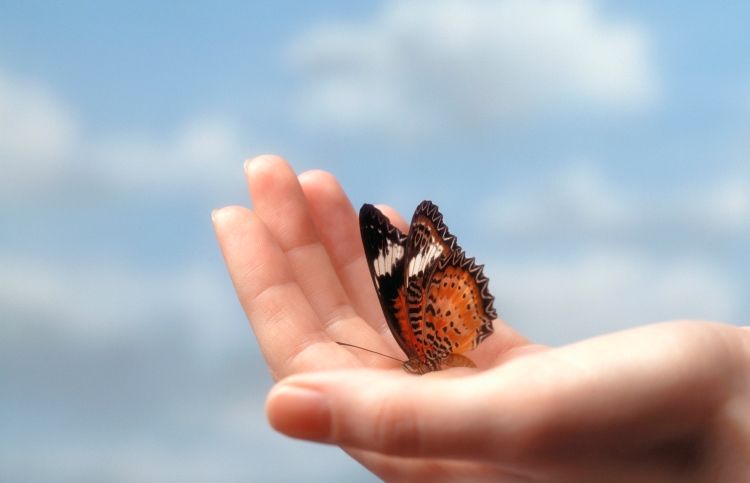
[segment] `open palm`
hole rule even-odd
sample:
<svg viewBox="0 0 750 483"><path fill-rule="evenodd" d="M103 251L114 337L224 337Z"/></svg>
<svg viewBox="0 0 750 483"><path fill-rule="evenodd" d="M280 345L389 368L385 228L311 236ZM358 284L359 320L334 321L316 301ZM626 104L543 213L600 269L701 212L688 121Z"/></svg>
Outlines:
<svg viewBox="0 0 750 483"><path fill-rule="evenodd" d="M453 369L419 377L405 374L393 360L336 344L344 342L403 358L386 324L364 258L356 212L334 176L316 170L297 176L283 159L266 155L245 164L254 208L229 207L216 211L213 216L219 242L240 300L275 380L283 380L269 397L269 418L276 428L292 436L338 444L374 473L388 480L603 481L633 481L632 478L683 481L717 475L717 462L732 476L743 470L750 454L750 423L734 419L737 403L744 408L750 398L747 380L750 343L745 330L720 324L689 322L655 325L552 350L532 344L500 320L494 321L495 332L470 355L480 369ZM703 452L707 444L745 443L731 454ZM409 230L402 218L389 207L380 208L401 231Z"/></svg>

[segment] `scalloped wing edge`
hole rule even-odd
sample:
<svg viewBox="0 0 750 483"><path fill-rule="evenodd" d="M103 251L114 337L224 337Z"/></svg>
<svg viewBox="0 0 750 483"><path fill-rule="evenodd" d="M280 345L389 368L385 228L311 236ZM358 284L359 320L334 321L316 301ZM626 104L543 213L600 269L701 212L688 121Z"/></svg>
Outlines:
<svg viewBox="0 0 750 483"><path fill-rule="evenodd" d="M424 216L430 220L438 233L449 248L452 251L461 249L455 236L451 234L443 220L443 216L437 205L430 200L423 200L414 211L413 220L419 216Z"/></svg>
<svg viewBox="0 0 750 483"><path fill-rule="evenodd" d="M479 290L482 300L482 304L484 312L488 317L483 323L479 330L475 339L474 346L475 347L494 332L493 321L498 317L497 312L494 306L495 297L489 292L489 279L483 273L484 264L477 264L474 257L467 257L463 250L459 249L440 261L436 270L443 270L449 266L457 266L467 271L475 281Z"/></svg>

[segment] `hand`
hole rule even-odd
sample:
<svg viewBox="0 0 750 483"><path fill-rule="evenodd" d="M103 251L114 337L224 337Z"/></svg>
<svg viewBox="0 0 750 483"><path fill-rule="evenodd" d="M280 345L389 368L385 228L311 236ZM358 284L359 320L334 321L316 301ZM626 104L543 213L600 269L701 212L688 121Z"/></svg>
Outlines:
<svg viewBox="0 0 750 483"><path fill-rule="evenodd" d="M698 481L738 481L750 474L750 333L745 329L708 322L674 322L643 327L552 350L530 343L500 320L495 321L495 333L470 354L480 369L453 369L416 377L403 372L394 361L363 351L341 347L335 341L350 343L403 358L387 328L364 260L356 213L335 178L318 170L297 176L282 159L265 155L245 164L255 211L231 206L213 213L216 231L232 280L275 380L281 380L269 395L267 410L272 426L290 436L339 445L374 473L389 481ZM380 207L395 225L406 231L406 222L388 207Z"/></svg>

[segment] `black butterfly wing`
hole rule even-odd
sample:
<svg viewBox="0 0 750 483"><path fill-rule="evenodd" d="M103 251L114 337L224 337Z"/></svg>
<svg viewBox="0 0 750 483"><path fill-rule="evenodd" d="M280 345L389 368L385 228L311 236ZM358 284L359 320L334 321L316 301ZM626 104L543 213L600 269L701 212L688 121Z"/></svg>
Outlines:
<svg viewBox="0 0 750 483"><path fill-rule="evenodd" d="M406 235L391 224L387 217L371 204L364 204L360 210L359 217L361 236L369 270L386 320L391 331L398 344L409 358L416 356L413 340L413 335L409 327L405 301L404 284L405 251Z"/></svg>

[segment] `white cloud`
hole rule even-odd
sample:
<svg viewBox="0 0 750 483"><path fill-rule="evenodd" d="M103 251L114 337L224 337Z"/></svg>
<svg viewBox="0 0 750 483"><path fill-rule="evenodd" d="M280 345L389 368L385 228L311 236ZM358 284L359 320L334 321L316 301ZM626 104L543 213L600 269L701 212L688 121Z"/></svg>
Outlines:
<svg viewBox="0 0 750 483"><path fill-rule="evenodd" d="M110 192L139 193L147 192L164 196L176 193L221 193L241 184L241 162L248 156L259 151L252 136L242 133L236 123L221 116L197 115L178 125L171 136L156 137L152 135L117 131L105 133L96 138L87 135L85 127L78 120L74 109L61 100L51 89L31 79L16 79L0 71L0 158L3 174L0 178L0 199L36 199L61 189L74 189L82 182Z"/></svg>
<svg viewBox="0 0 750 483"><path fill-rule="evenodd" d="M418 134L435 134L445 128L472 127L489 123L549 115L562 107L571 105L629 110L650 103L657 91L654 69L651 64L649 40L643 27L632 21L607 19L589 0L506 0L498 2L480 0L390 2L373 18L362 23L344 22L323 24L303 33L293 41L289 53L290 63L303 74L302 113L314 125L331 125L339 129L369 129L406 137Z"/></svg>
<svg viewBox="0 0 750 483"><path fill-rule="evenodd" d="M0 193L17 194L33 186L49 186L66 168L66 163L78 140L79 127L76 118L69 106L45 86L32 80L12 77L0 71L0 162L2 162L2 176L0 176Z"/></svg>
<svg viewBox="0 0 750 483"><path fill-rule="evenodd" d="M700 214L702 218L716 227L736 233L750 233L750 178L745 178L737 175L712 188L704 197L703 206L699 206Z"/></svg>
<svg viewBox="0 0 750 483"><path fill-rule="evenodd" d="M494 196L482 203L481 216L491 229L518 235L533 235L567 227L579 230L613 230L632 224L636 215L632 201L608 181L598 170L587 164L572 164L552 179L543 180L539 186L528 186Z"/></svg>
<svg viewBox="0 0 750 483"><path fill-rule="evenodd" d="M548 179L521 186L482 202L478 217L495 238L515 250L536 242L544 248L544 255L534 260L527 250L522 257L503 255L488 264L501 315L535 340L556 344L607 332L666 319L699 318L737 322L742 310L742 283L721 258L724 246L741 246L750 236L750 183L740 176L701 183L700 190L667 191L661 184L658 193L628 189L624 183L615 183L592 164L570 164Z"/></svg>
<svg viewBox="0 0 750 483"><path fill-rule="evenodd" d="M520 262L498 261L488 264L488 272L498 275L492 278L492 287L500 296L496 304L503 318L535 341L554 344L569 342L594 335L658 321L685 318L698 318L736 323L740 310L739 288L728 276L710 263L687 259L672 261L650 259L635 253L599 252L568 260L551 262Z"/></svg>
<svg viewBox="0 0 750 483"><path fill-rule="evenodd" d="M634 241L638 238L648 239L665 235L682 239L682 244L710 239L730 239L750 236L750 180L737 173L722 179L702 181L698 187L681 186L678 191L661 185L657 188L629 190L608 177L592 164L573 162L551 177L518 186L515 190L507 191L484 200L478 213L483 225L503 238L514 237L525 239L536 239L552 237L571 237L584 238L594 241Z"/></svg>
<svg viewBox="0 0 750 483"><path fill-rule="evenodd" d="M106 345L124 337L153 334L161 330L171 330L177 323L181 334L185 334L200 347L207 350L236 343L237 326L226 321L244 320L222 267L193 266L161 272L95 263L90 265L80 264L74 267L52 263L44 263L21 257L0 259L0 302L4 316L3 334L6 344L25 337L32 333L61 334L85 344Z"/></svg>
<svg viewBox="0 0 750 483"><path fill-rule="evenodd" d="M108 181L111 185L129 192L135 191L162 192L216 191L234 185L241 177L241 163L250 153L251 140L242 138L235 124L219 118L197 117L181 124L171 136L160 139L138 134L114 133L90 147L90 157L96 161L92 168L98 177Z"/></svg>

